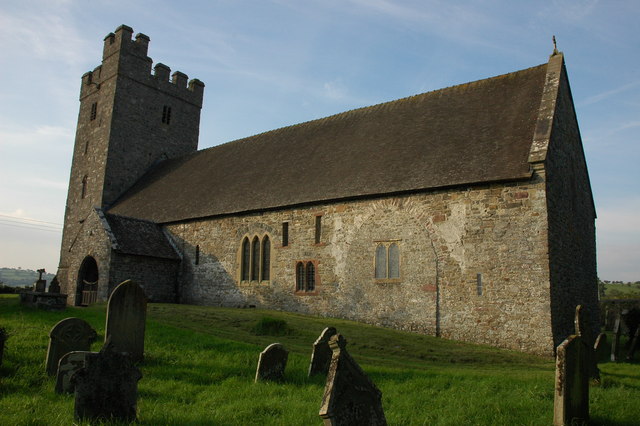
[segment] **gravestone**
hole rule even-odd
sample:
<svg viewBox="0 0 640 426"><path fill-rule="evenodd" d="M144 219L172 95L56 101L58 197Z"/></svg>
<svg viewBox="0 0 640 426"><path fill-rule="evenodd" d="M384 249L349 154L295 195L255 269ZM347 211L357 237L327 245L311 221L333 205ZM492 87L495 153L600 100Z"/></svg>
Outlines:
<svg viewBox="0 0 640 426"><path fill-rule="evenodd" d="M97 338L95 330L85 321L81 319L72 317L64 319L54 325L49 334L50 339L47 352L46 363L46 372L50 375L55 375L57 371L59 361L62 356L69 352L76 351L89 351L91 343Z"/></svg>
<svg viewBox="0 0 640 426"><path fill-rule="evenodd" d="M34 282L33 287L33 291L36 292L45 292L46 288L46 280L42 280L42 275L46 272L44 268L42 269L38 269L37 271L39 275L37 280Z"/></svg>
<svg viewBox="0 0 640 426"><path fill-rule="evenodd" d="M369 425L375 426L387 424L381 402L382 394L346 350L346 340L339 333L330 338L329 344L332 351L332 357L325 387L322 403L319 414L326 426Z"/></svg>
<svg viewBox="0 0 640 426"><path fill-rule="evenodd" d="M589 367L587 363L587 347L580 336L572 335L557 347L554 407L554 425L565 425L586 424L589 419Z"/></svg>
<svg viewBox="0 0 640 426"><path fill-rule="evenodd" d="M9 336L8 333L5 328L1 327L0 328L0 366L2 365L5 343Z"/></svg>
<svg viewBox="0 0 640 426"><path fill-rule="evenodd" d="M586 360L588 369L589 377L591 379L598 383L600 382L600 374L597 365L597 360L594 345L595 344L591 334L591 330L584 317L584 313L582 305L577 305L576 307L574 320L575 334L581 337L582 343L586 346L585 349Z"/></svg>
<svg viewBox="0 0 640 426"><path fill-rule="evenodd" d="M90 353L85 355L85 365L74 374L71 379L71 386L75 386L75 401L74 416L76 420L90 421L109 421L132 422L136 420L137 391L137 384L142 375L129 354L116 351L108 341L99 353Z"/></svg>
<svg viewBox="0 0 640 426"><path fill-rule="evenodd" d="M255 382L268 380L269 381L279 381L284 379L284 373L288 357L288 351L279 343L273 343L260 353L255 378Z"/></svg>
<svg viewBox="0 0 640 426"><path fill-rule="evenodd" d="M621 326L621 318L619 314L615 321L613 329L613 336L611 346L611 358L610 358L612 362L616 362L618 358L619 346L620 342Z"/></svg>
<svg viewBox="0 0 640 426"><path fill-rule="evenodd" d="M79 351L75 351L64 354L60 359L58 366L56 377L55 392L58 393L74 393L74 387L71 382L71 377L78 371L85 366L85 359L87 354L95 354L95 352Z"/></svg>
<svg viewBox="0 0 640 426"><path fill-rule="evenodd" d="M330 338L337 333L336 329L333 327L327 327L322 332L316 341L314 342L308 374L309 377L316 374L322 374L326 375L328 371L331 362L332 354L333 353L329 345Z"/></svg>
<svg viewBox="0 0 640 426"><path fill-rule="evenodd" d="M144 342L146 318L146 312L147 300L143 290L133 281L127 280L117 286L113 291L108 301L105 335L105 342L109 340L117 352L125 352L130 354L134 362L142 361L144 354Z"/></svg>
<svg viewBox="0 0 640 426"><path fill-rule="evenodd" d="M626 358L628 362L629 361L633 360L634 354L638 347L640 338L640 327L637 327L630 345L629 351Z"/></svg>
<svg viewBox="0 0 640 426"><path fill-rule="evenodd" d="M49 285L48 289L48 293L55 294L59 294L60 292L60 287L59 282L56 274Z"/></svg>
<svg viewBox="0 0 640 426"><path fill-rule="evenodd" d="M605 351L607 339L607 337L605 333L600 333L597 338L594 345L594 350L596 354L596 359L599 360L604 359L606 356Z"/></svg>

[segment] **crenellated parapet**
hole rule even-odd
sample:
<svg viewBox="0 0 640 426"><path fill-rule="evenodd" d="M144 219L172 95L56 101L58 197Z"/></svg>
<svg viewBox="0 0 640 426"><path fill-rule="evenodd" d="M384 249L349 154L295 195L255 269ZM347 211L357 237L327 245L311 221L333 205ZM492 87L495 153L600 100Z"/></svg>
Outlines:
<svg viewBox="0 0 640 426"><path fill-rule="evenodd" d="M101 85L118 76L124 76L183 100L198 107L202 106L204 83L197 79L188 80L188 75L176 70L172 75L169 67L161 63L157 63L152 71L153 60L147 55L150 38L144 34L138 33L133 39L133 28L122 24L113 33L109 33L104 39L103 56L101 65L83 75L80 100L100 90Z"/></svg>

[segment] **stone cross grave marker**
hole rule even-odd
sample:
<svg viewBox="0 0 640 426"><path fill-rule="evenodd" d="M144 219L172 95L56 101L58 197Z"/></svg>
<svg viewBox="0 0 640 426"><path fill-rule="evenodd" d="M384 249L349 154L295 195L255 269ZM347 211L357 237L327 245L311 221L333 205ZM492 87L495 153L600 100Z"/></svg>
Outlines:
<svg viewBox="0 0 640 426"><path fill-rule="evenodd" d="M136 420L137 393L137 384L142 375L129 354L116 351L108 341L99 353L90 353L85 356L85 365L74 374L71 379L71 386L75 386L75 402L74 415L75 419L89 422L106 420L126 422L132 422Z"/></svg>
<svg viewBox="0 0 640 426"><path fill-rule="evenodd" d="M314 342L308 374L309 377L316 374L327 374L331 362L332 354L333 353L329 345L330 338L337 333L336 329L333 327L327 327L322 332L316 341Z"/></svg>
<svg viewBox="0 0 640 426"><path fill-rule="evenodd" d="M581 337L582 342L586 345L585 351L587 364L588 368L589 378L598 383L600 382L600 377L594 345L595 344L591 334L591 330L586 321L583 306L578 304L576 307L574 320L575 334Z"/></svg>
<svg viewBox="0 0 640 426"><path fill-rule="evenodd" d="M587 362L587 346L580 336L572 335L557 347L554 407L554 425L565 425L586 424L589 419L589 368Z"/></svg>
<svg viewBox="0 0 640 426"><path fill-rule="evenodd" d="M106 343L109 339L116 352L125 352L130 354L134 362L141 361L144 355L144 344L146 317L147 300L143 290L133 281L127 280L117 286L113 291L108 301L105 336Z"/></svg>
<svg viewBox="0 0 640 426"><path fill-rule="evenodd" d="M55 375L57 371L60 358L68 352L77 351L88 351L92 342L95 341L97 336L95 330L85 321L78 318L72 317L61 320L54 325L49 334L50 339L47 352L46 363L46 371L48 375Z"/></svg>
<svg viewBox="0 0 640 426"><path fill-rule="evenodd" d="M616 362L618 358L619 345L620 341L621 327L621 317L619 313L614 323L613 332L613 336L611 346L611 352L610 359L612 362Z"/></svg>
<svg viewBox="0 0 640 426"><path fill-rule="evenodd" d="M326 426L369 425L374 426L387 425L381 401L383 395L346 350L346 340L339 333L330 338L329 344L333 352L324 392L322 403L319 414Z"/></svg>
<svg viewBox="0 0 640 426"><path fill-rule="evenodd" d="M288 351L279 343L273 343L260 353L255 378L255 382L268 380L269 381L279 381L284 379L284 373L288 357Z"/></svg>
<svg viewBox="0 0 640 426"><path fill-rule="evenodd" d="M95 354L95 352L79 351L75 351L64 354L60 359L57 371L55 388L54 389L56 393L74 393L74 387L71 383L71 377L78 371L85 366L85 359L87 354Z"/></svg>

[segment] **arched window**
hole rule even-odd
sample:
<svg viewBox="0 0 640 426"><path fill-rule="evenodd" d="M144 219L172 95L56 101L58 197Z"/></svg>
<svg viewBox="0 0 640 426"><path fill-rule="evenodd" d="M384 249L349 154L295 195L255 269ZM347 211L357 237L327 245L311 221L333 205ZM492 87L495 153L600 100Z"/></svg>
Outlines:
<svg viewBox="0 0 640 426"><path fill-rule="evenodd" d="M304 263L302 262L298 262L296 266L296 291L304 291L305 272Z"/></svg>
<svg viewBox="0 0 640 426"><path fill-rule="evenodd" d="M394 242L382 242L377 244L375 254L375 270L374 274L376 280L395 279L400 279L400 250L398 244Z"/></svg>
<svg viewBox="0 0 640 426"><path fill-rule="evenodd" d="M261 273L262 280L267 281L270 279L270 241L268 236L264 236L262 243L262 258L261 267L262 275Z"/></svg>
<svg viewBox="0 0 640 426"><path fill-rule="evenodd" d="M86 197L87 193L87 183L88 177L85 175L82 180L81 193L81 198L83 199Z"/></svg>
<svg viewBox="0 0 640 426"><path fill-rule="evenodd" d="M251 275L251 280L255 281L259 281L260 251L260 243L257 236L253 238L252 247L252 252Z"/></svg>
<svg viewBox="0 0 640 426"><path fill-rule="evenodd" d="M306 282L305 291L309 292L314 291L315 287L315 268L313 263L312 262L308 262L306 266Z"/></svg>
<svg viewBox="0 0 640 426"><path fill-rule="evenodd" d="M250 252L249 239L245 237L242 242L241 255L241 280L245 281L249 281L250 259Z"/></svg>

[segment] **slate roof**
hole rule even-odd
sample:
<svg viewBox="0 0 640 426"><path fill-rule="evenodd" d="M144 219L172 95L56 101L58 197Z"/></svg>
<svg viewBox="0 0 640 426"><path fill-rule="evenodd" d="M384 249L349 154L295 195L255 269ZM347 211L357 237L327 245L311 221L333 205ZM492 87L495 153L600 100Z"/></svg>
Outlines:
<svg viewBox="0 0 640 426"><path fill-rule="evenodd" d="M111 214L105 214L105 218L110 228L112 240L117 246L116 250L122 253L160 258L180 260L180 258L159 225L155 223L143 220Z"/></svg>
<svg viewBox="0 0 640 426"><path fill-rule="evenodd" d="M109 212L150 220L159 223L312 203L455 186L526 178L531 176L528 158L544 87L547 63L535 67L483 80L451 87L275 130L207 149L176 159L164 161L149 172L118 200Z"/></svg>

